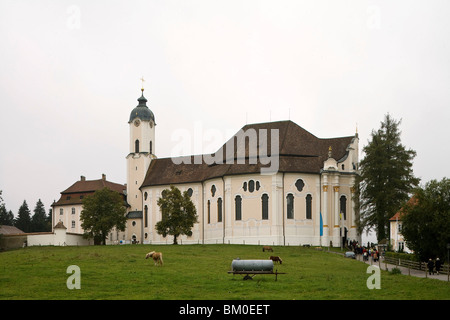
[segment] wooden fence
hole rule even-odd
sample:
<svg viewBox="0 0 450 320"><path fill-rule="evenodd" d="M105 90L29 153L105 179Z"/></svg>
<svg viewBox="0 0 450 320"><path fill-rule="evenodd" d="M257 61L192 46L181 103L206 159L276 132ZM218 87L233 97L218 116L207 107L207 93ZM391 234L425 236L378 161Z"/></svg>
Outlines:
<svg viewBox="0 0 450 320"><path fill-rule="evenodd" d="M412 269L422 271L426 274L428 273L428 269L427 264L426 262L419 262L408 260L397 258L389 257L385 256L382 261L378 263L382 265L385 264L397 265L395 266L400 267L406 268L410 271ZM441 264L440 274L444 274L449 275L449 265L447 264L443 264L442 266ZM436 271L435 268L434 271Z"/></svg>

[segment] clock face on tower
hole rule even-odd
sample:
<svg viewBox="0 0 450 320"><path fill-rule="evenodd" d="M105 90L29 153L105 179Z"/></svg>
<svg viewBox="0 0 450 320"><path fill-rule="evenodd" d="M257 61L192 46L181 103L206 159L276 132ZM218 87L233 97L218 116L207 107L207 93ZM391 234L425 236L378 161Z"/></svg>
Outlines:
<svg viewBox="0 0 450 320"><path fill-rule="evenodd" d="M137 118L134 122L134 124L137 128L140 124L140 122Z"/></svg>

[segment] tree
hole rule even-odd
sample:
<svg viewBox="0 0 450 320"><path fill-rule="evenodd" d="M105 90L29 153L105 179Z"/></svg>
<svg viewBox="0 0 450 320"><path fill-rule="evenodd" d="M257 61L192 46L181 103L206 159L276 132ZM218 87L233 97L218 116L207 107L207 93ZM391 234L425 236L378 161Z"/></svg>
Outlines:
<svg viewBox="0 0 450 320"><path fill-rule="evenodd" d="M171 185L169 189L163 190L162 197L158 199L157 203L162 213L162 220L156 223L156 229L158 233L164 237L168 235L173 235L174 237L173 244L177 244L177 238L182 235L192 236L192 229L194 224L198 222L197 219L198 218L195 206L191 200L187 191L182 192L177 188Z"/></svg>
<svg viewBox="0 0 450 320"><path fill-rule="evenodd" d="M0 226L3 225L13 226L14 222L14 216L11 211L8 212L1 196L2 192L2 190L0 190Z"/></svg>
<svg viewBox="0 0 450 320"><path fill-rule="evenodd" d="M34 213L31 219L31 231L34 232L42 232L49 231L52 229L48 229L47 218L44 205L41 200L42 199L39 199L35 206Z"/></svg>
<svg viewBox="0 0 450 320"><path fill-rule="evenodd" d="M402 120L396 121L388 113L381 124L381 128L376 131L372 131L371 136L372 140L363 149L365 156L361 161L359 166L360 173L355 180L355 200L356 210L360 215L358 226L360 233L365 228L370 229L375 228L377 232L377 237L378 241L386 238L388 234L389 224L389 220L401 207L410 197L411 192L419 184L419 179L414 177L412 167L412 161L416 155L415 151L407 148L401 144L399 126Z"/></svg>
<svg viewBox="0 0 450 320"><path fill-rule="evenodd" d="M430 258L445 257L447 253L447 246L450 242L450 179L444 178L440 181L432 180L426 184L424 188L418 188L414 196L414 201L410 201L403 209L402 224L402 234L406 241L407 246L411 249L423 260L427 260Z"/></svg>
<svg viewBox="0 0 450 320"><path fill-rule="evenodd" d="M27 204L25 200L24 201L20 208L19 207L18 216L14 222L14 226L26 233L31 231L31 222L30 211Z"/></svg>
<svg viewBox="0 0 450 320"><path fill-rule="evenodd" d="M83 209L80 215L81 225L88 237L93 238L95 244L106 244L106 238L108 233L115 227L120 231L124 231L126 226L126 210L124 204L124 200L120 194L105 187L104 189L98 190L92 195L85 197L83 201Z"/></svg>
<svg viewBox="0 0 450 320"><path fill-rule="evenodd" d="M13 226L14 222L14 216L11 210L7 211L6 207L4 203L3 203L1 204L0 205L0 225L4 225Z"/></svg>
<svg viewBox="0 0 450 320"><path fill-rule="evenodd" d="M48 214L46 218L47 229L50 230L52 230L52 208L50 208Z"/></svg>

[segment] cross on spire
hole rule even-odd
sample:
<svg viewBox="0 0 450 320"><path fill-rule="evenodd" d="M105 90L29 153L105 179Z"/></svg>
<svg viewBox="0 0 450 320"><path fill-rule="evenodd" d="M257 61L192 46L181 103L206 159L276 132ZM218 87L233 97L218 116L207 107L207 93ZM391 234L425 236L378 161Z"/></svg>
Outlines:
<svg viewBox="0 0 450 320"><path fill-rule="evenodd" d="M140 79L142 83L142 86L141 91L143 92L144 91L144 87L143 86L145 81L143 75Z"/></svg>

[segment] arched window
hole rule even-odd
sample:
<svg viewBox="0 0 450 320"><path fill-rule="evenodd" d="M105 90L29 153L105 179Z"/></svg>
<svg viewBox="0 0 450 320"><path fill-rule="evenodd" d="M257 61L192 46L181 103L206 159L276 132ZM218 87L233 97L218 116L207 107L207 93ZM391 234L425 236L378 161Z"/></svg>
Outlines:
<svg viewBox="0 0 450 320"><path fill-rule="evenodd" d="M135 142L135 153L139 153L139 141L138 138Z"/></svg>
<svg viewBox="0 0 450 320"><path fill-rule="evenodd" d="M144 227L148 227L148 207L149 206L145 205L144 210Z"/></svg>
<svg viewBox="0 0 450 320"><path fill-rule="evenodd" d="M346 204L347 200L346 196L342 195L340 198L340 212L342 215L342 219L346 220Z"/></svg>
<svg viewBox="0 0 450 320"><path fill-rule="evenodd" d="M241 196L237 195L235 198L235 220L241 220L242 218L242 211L241 213L242 207L242 200Z"/></svg>
<svg viewBox="0 0 450 320"><path fill-rule="evenodd" d="M218 222L222 222L222 198L218 198L217 203L218 220Z"/></svg>
<svg viewBox="0 0 450 320"><path fill-rule="evenodd" d="M294 219L294 198L293 194L288 194L286 198L287 200L287 219Z"/></svg>
<svg viewBox="0 0 450 320"><path fill-rule="evenodd" d="M268 220L268 216L269 208L268 204L269 196L267 194L263 194L261 198L262 202L262 219L264 220Z"/></svg>
<svg viewBox="0 0 450 320"><path fill-rule="evenodd" d="M250 180L248 184L248 188L249 192L253 192L255 188L255 182L254 180Z"/></svg>
<svg viewBox="0 0 450 320"><path fill-rule="evenodd" d="M210 200L208 200L207 203L207 223L210 224Z"/></svg>
<svg viewBox="0 0 450 320"><path fill-rule="evenodd" d="M306 197L306 219L312 219L312 197L309 193Z"/></svg>
<svg viewBox="0 0 450 320"><path fill-rule="evenodd" d="M152 149L152 141L150 141L150 149L149 150L150 154L153 154Z"/></svg>

